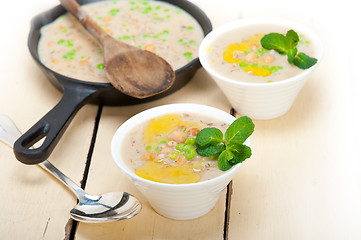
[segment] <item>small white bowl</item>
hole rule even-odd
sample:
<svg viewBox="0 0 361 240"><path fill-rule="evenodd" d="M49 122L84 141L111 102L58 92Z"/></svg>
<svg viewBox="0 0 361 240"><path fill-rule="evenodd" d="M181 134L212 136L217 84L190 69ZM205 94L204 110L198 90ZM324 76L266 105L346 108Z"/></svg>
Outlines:
<svg viewBox="0 0 361 240"><path fill-rule="evenodd" d="M253 119L259 120L263 120L276 118L288 112L295 100L297 96L312 72L319 63L323 54L323 46L320 40L316 34L308 28L297 23L282 19L268 18L251 18L249 19L244 19L231 22L217 28L208 34L201 43L199 50L199 58L203 67L214 80L228 99L232 106L239 114L248 116ZM233 80L223 76L213 69L209 64L207 58L207 50L220 35L234 31L238 31L244 28L248 28L252 26L256 27L262 25L273 25L286 27L306 36L314 47L315 51L315 56L318 60L316 64L310 68L295 76L284 80L268 83L252 83ZM247 37L247 32L244 36Z"/></svg>
<svg viewBox="0 0 361 240"><path fill-rule="evenodd" d="M172 184L155 182L139 177L126 163L128 160L121 153L121 146L127 134L141 123L147 122L151 119L167 114L187 112L200 114L222 120L230 125L236 118L229 114L221 110L208 106L196 104L179 103L173 104L165 105L146 110L133 116L121 125L116 132L113 137L111 145L111 151L114 161L118 166L129 178L147 199L155 211L164 216L173 219L180 220L184 220L197 218L209 212L215 205L223 191L241 166L241 164L237 164L230 169L219 176L209 180L196 183L184 184ZM251 140L247 139L245 144L249 146Z"/></svg>

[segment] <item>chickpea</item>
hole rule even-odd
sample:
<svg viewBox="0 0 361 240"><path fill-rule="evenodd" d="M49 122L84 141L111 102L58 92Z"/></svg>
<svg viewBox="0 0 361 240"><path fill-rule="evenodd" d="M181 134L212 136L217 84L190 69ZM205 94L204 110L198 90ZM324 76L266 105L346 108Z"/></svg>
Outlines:
<svg viewBox="0 0 361 240"><path fill-rule="evenodd" d="M272 63L274 60L274 56L269 54L265 55L261 58L265 61L264 62L268 63Z"/></svg>
<svg viewBox="0 0 361 240"><path fill-rule="evenodd" d="M151 52L155 52L155 46L151 44L149 44L145 46L144 47L143 49Z"/></svg>
<svg viewBox="0 0 361 240"><path fill-rule="evenodd" d="M177 165L181 166L185 164L187 161L185 157L186 156L180 155L176 161L174 161L178 164Z"/></svg>
<svg viewBox="0 0 361 240"><path fill-rule="evenodd" d="M256 53L254 52L250 52L252 53L248 53L245 57L245 61L250 62L255 62L258 57Z"/></svg>
<svg viewBox="0 0 361 240"><path fill-rule="evenodd" d="M190 136L196 136L200 130L198 128L192 127L193 128L189 128L187 131L187 135Z"/></svg>
<svg viewBox="0 0 361 240"><path fill-rule="evenodd" d="M170 136L170 138L173 142L174 141L178 143L183 143L185 142L187 138L187 134L183 132L177 131L173 132Z"/></svg>
<svg viewBox="0 0 361 240"><path fill-rule="evenodd" d="M156 155L155 153L151 152L145 152L142 156L142 160L149 161L153 161L155 159Z"/></svg>
<svg viewBox="0 0 361 240"><path fill-rule="evenodd" d="M167 155L171 153L172 152L172 148L168 147L164 148L160 151L160 154L166 154Z"/></svg>
<svg viewBox="0 0 361 240"><path fill-rule="evenodd" d="M257 45L255 43L251 43L249 46L249 48L255 51L257 49Z"/></svg>

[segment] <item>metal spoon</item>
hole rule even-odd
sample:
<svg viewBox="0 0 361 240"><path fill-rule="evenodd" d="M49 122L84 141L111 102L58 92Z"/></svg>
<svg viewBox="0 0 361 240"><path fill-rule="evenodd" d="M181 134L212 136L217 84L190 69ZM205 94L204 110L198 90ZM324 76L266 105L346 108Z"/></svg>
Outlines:
<svg viewBox="0 0 361 240"><path fill-rule="evenodd" d="M114 221L131 218L140 212L142 206L140 202L133 196L125 192L112 192L100 195L93 196L88 194L60 171L48 161L46 160L38 164L38 165L64 183L78 197L79 202L70 212L71 217L77 221L93 223L106 222ZM0 140L12 147L17 138L21 136L21 133L11 119L5 115L0 114Z"/></svg>
<svg viewBox="0 0 361 240"><path fill-rule="evenodd" d="M62 6L67 10L84 26L86 30L94 36L103 47L104 63L107 78L113 86L125 94L138 98L143 98L155 95L169 89L174 82L175 74L169 63L162 58L151 52L144 50L138 48L117 40L112 37L96 24L80 6L75 0L60 0Z"/></svg>

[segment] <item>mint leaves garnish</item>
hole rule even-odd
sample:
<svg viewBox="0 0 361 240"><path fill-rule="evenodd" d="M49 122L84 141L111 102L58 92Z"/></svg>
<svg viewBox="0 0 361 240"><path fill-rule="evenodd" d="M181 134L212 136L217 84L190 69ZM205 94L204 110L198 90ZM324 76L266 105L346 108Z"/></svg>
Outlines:
<svg viewBox="0 0 361 240"><path fill-rule="evenodd" d="M243 144L248 137L253 133L255 125L249 117L243 116L234 121L227 129L223 138L223 133L218 128L212 127L205 128L200 131L197 135L196 140L196 150L199 155L212 158L214 159L218 159L218 166L220 170L225 171L229 169L234 165L242 162L246 159L252 155L251 148Z"/></svg>
<svg viewBox="0 0 361 240"><path fill-rule="evenodd" d="M302 69L306 69L312 66L317 63L317 59L313 58L312 58L301 52L293 59L293 63L297 66Z"/></svg>
<svg viewBox="0 0 361 240"><path fill-rule="evenodd" d="M277 33L271 33L266 35L261 39L261 43L262 47L268 50L273 50L277 51L280 55L287 55L289 64L293 64L301 69L307 69L311 67L317 63L317 59L309 56L302 52L298 53L297 46L300 40L298 34L294 30L290 30L284 35Z"/></svg>

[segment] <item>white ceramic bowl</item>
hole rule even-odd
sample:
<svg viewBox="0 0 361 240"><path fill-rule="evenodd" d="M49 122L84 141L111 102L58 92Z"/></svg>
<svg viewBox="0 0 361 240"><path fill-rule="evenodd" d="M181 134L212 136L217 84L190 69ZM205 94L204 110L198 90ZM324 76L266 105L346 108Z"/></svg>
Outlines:
<svg viewBox="0 0 361 240"><path fill-rule="evenodd" d="M201 43L199 50L199 58L202 65L224 93L233 107L239 114L248 116L253 119L262 120L276 118L288 112L312 71L314 70L320 61L323 54L323 46L320 40L315 33L308 28L297 23L282 19L268 18L252 18L248 19L244 19L231 22L217 28L208 34ZM207 50L218 37L229 32L252 26L266 25L284 26L306 36L314 47L315 51L315 56L318 60L316 64L310 68L295 76L281 81L268 83L252 83L233 80L223 76L214 70L209 64L207 60ZM247 31L245 35L247 38Z"/></svg>
<svg viewBox="0 0 361 240"><path fill-rule="evenodd" d="M165 114L186 112L191 113L195 113L204 115L219 119L227 123L231 124L236 118L225 112L209 106L194 104L187 104L180 103L165 105L146 110L130 118L120 126L113 137L111 145L111 150L113 158L118 167L124 172L147 199L155 211L164 216L172 219L181 220L193 219L201 216L209 212L215 205L223 191L241 166L241 164L237 164L223 174L215 178L209 180L196 183L186 184L171 184L154 182L140 177L125 163L128 161L122 154L120 150L126 135L135 127L141 123ZM248 138L245 144L249 146L250 141Z"/></svg>

